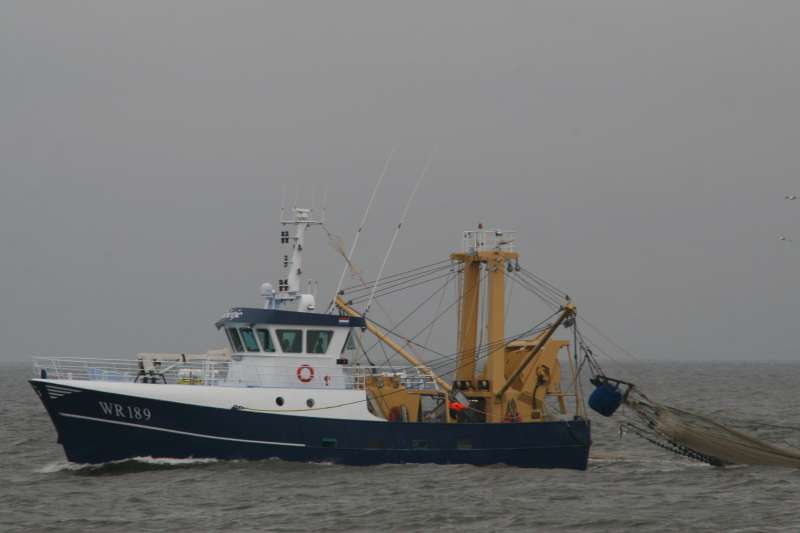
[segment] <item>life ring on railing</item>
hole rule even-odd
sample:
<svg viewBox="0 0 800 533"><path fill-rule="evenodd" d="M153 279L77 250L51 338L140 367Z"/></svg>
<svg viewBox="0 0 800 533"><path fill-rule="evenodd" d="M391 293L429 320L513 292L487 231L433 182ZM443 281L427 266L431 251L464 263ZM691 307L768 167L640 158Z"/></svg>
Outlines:
<svg viewBox="0 0 800 533"><path fill-rule="evenodd" d="M310 365L304 364L297 368L296 373L298 380L303 383L308 383L314 379L315 371Z"/></svg>

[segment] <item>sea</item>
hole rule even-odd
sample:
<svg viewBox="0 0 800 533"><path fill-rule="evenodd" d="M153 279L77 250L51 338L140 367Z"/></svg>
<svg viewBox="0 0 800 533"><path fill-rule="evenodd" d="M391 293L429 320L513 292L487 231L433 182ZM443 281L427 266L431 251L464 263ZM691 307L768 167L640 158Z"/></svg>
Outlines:
<svg viewBox="0 0 800 533"><path fill-rule="evenodd" d="M800 470L776 467L750 466L714 467L665 451L630 433L619 434L624 412L609 418L593 416L593 449L587 471L523 469L499 465L485 467L421 464L358 467L273 460L254 461L178 460L149 457L98 465L67 463L47 414L26 380L33 374L28 363L4 363L0 365L0 531L110 531L114 532L187 531L366 532L623 531L652 532L722 531L731 532L800 531ZM800 363L640 362L618 364L614 375L635 382L650 398L742 427L775 444L800 448Z"/></svg>

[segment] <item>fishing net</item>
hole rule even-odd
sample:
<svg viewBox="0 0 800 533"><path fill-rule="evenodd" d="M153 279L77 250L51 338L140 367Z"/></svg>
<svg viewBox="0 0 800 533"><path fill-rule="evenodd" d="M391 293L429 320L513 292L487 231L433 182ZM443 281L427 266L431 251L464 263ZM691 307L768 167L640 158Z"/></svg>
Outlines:
<svg viewBox="0 0 800 533"><path fill-rule="evenodd" d="M624 424L624 428L667 450L717 466L738 464L779 466L800 468L800 450L781 447L763 441L753 436L700 415L651 401L641 393L632 391L624 401L632 415L632 420Z"/></svg>

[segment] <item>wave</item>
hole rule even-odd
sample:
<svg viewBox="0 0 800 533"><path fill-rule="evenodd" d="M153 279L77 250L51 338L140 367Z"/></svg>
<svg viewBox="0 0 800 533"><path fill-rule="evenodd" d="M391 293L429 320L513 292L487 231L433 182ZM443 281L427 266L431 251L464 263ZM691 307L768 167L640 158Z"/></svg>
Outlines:
<svg viewBox="0 0 800 533"><path fill-rule="evenodd" d="M672 459L668 458L663 458L647 457L609 453L592 453L589 457L589 464L610 463L622 463L649 464L670 466L683 467L691 467L712 468L712 466L706 463L685 458L676 457Z"/></svg>
<svg viewBox="0 0 800 533"><path fill-rule="evenodd" d="M198 465L205 465L220 462L220 459L208 458L164 458L143 456L101 463L75 463L67 461L58 461L46 464L40 468L35 470L36 473L47 474L62 472L76 472L91 473L107 471L133 470L145 470L154 468L184 467Z"/></svg>

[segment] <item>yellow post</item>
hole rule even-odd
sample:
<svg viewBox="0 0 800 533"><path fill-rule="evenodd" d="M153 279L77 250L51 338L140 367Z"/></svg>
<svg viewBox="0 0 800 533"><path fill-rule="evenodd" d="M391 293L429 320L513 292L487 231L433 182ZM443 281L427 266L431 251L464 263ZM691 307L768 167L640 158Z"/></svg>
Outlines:
<svg viewBox="0 0 800 533"><path fill-rule="evenodd" d="M490 391L495 392L505 383L505 353L504 330L505 262L503 254L494 252L487 262L488 282L487 336L489 351L485 375L490 382ZM489 422L500 422L504 414L505 403L502 393L493 398L488 400L486 407Z"/></svg>
<svg viewBox="0 0 800 533"><path fill-rule="evenodd" d="M465 258L463 264L463 282L460 319L460 335L458 343L458 363L456 371L456 380L469 381L474 385L476 365L475 357L480 297L480 273L481 261L470 258Z"/></svg>

